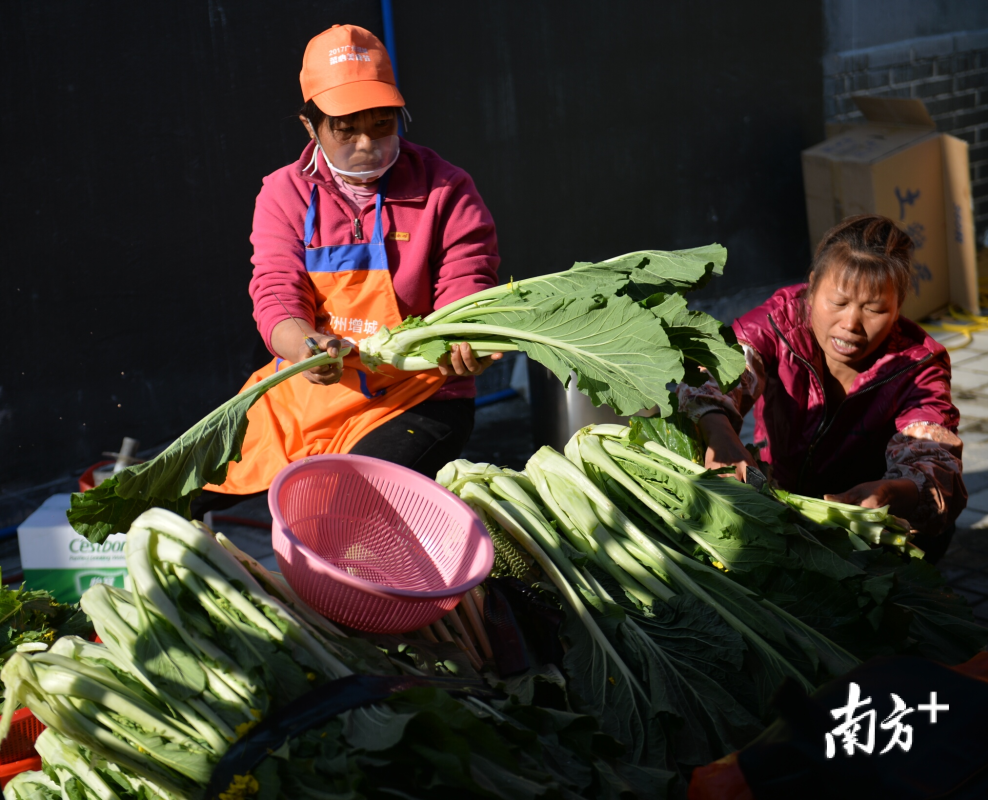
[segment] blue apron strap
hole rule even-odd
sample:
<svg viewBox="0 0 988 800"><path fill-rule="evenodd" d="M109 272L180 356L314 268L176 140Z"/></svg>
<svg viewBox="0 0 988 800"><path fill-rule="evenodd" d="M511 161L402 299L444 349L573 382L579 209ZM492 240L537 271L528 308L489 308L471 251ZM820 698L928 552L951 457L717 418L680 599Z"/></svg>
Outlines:
<svg viewBox="0 0 988 800"><path fill-rule="evenodd" d="M304 225L304 246L308 248L313 237L315 222L317 203L317 195L318 187L314 184L311 191L309 202Z"/></svg>
<svg viewBox="0 0 988 800"><path fill-rule="evenodd" d="M376 218L371 240L371 244L383 244L383 227L382 208L383 200L386 195L388 183L391 175L392 170L389 169L381 179L378 191L375 198L375 208Z"/></svg>
<svg viewBox="0 0 988 800"><path fill-rule="evenodd" d="M379 390L377 392L371 393L367 384L367 379L364 372L358 370L359 383L362 394L368 399L372 399L384 395L386 392L386 387Z"/></svg>
<svg viewBox="0 0 988 800"><path fill-rule="evenodd" d="M380 181L378 193L382 198L386 197L387 190L392 172L393 168L387 171L382 177Z"/></svg>

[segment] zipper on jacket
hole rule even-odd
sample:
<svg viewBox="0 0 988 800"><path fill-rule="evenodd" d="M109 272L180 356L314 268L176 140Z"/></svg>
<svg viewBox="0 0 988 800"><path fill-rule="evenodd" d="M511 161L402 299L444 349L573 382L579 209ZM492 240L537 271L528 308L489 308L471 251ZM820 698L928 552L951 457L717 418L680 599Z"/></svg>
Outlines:
<svg viewBox="0 0 988 800"><path fill-rule="evenodd" d="M933 357L933 353L928 353L923 359L908 366L880 381L870 385L859 391L855 396L856 398L869 391L879 388L915 368L920 366ZM833 417L823 430L819 434L808 451L807 456L799 476L798 483L801 484L803 475L811 457L817 445L825 435L839 415L845 404L843 402L836 410Z"/></svg>
<svg viewBox="0 0 988 800"><path fill-rule="evenodd" d="M826 391L822 380L809 361L798 354L785 336L781 332L770 314L766 316L778 336L790 350L795 357L803 363L818 382L824 402L824 416L812 440L798 475L796 490L798 494L801 490L805 473L816 447L831 427L845 405L846 401L840 404L831 419L827 422L827 404ZM859 391L855 397L882 386L897 378L916 367L920 366L933 358L934 353L928 353L925 357L894 373L881 381L872 384Z"/></svg>
<svg viewBox="0 0 988 800"><path fill-rule="evenodd" d="M808 360L801 356L781 332L769 313L767 319L778 336L790 350L796 359L802 362L819 384L823 402L824 416L813 437L807 455L797 477L796 490L798 493L801 489L804 472L818 440L827 425L827 400L825 387L821 378Z"/></svg>
<svg viewBox="0 0 988 800"><path fill-rule="evenodd" d="M355 240L362 240L362 226L359 218L354 218L353 223L353 235Z"/></svg>

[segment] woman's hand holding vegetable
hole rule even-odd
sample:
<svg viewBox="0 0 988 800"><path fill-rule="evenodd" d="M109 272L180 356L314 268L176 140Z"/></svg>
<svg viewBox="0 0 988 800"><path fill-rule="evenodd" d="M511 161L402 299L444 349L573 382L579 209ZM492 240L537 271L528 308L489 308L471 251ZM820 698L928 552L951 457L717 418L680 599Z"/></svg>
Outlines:
<svg viewBox="0 0 988 800"><path fill-rule="evenodd" d="M313 353L305 341L306 337L313 339L321 350L326 352L332 357L338 357L341 343L337 338L317 332L307 321L296 318L281 320L272 330L271 341L273 349L284 359L293 363L297 363L311 357ZM315 384L324 385L334 385L342 379L342 364L333 363L311 369L303 373L306 379Z"/></svg>
<svg viewBox="0 0 988 800"><path fill-rule="evenodd" d="M917 506L919 499L919 489L915 482L907 478L880 480L859 484L842 493L824 495L824 500L860 506L866 508L880 508L888 505L890 513L908 519Z"/></svg>
<svg viewBox="0 0 988 800"><path fill-rule="evenodd" d="M708 470L734 466L736 470L735 477L744 483L747 466L757 467L755 460L743 444L727 416L721 413L706 413L699 419L698 426L706 443L704 465Z"/></svg>
<svg viewBox="0 0 988 800"><path fill-rule="evenodd" d="M453 344L445 361L438 366L442 375L447 376L453 374L463 377L480 375L485 370L495 361L499 360L503 357L503 353L495 353L489 356L477 358L469 343Z"/></svg>

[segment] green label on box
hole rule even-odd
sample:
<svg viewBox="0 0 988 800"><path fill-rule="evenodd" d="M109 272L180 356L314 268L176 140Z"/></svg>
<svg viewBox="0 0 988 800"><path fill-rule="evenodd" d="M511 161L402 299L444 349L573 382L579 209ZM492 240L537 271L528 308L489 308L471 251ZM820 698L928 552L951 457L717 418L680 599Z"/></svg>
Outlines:
<svg viewBox="0 0 988 800"><path fill-rule="evenodd" d="M43 589L49 591L60 603L77 603L82 595L92 585L105 584L124 589L127 572L126 568L110 568L106 569L24 569L24 584L30 589Z"/></svg>

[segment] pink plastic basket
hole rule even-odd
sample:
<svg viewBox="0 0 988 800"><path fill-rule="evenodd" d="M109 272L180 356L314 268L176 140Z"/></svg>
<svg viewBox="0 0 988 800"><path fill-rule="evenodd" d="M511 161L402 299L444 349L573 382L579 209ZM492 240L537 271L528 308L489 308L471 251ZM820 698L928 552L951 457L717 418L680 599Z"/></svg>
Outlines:
<svg viewBox="0 0 988 800"><path fill-rule="evenodd" d="M429 478L404 467L370 457L350 455L313 456L285 467L275 478L269 492L269 506L273 517L272 544L282 573L294 590L317 611L344 625L371 632L398 633L414 630L439 619L456 606L463 594L486 578L493 564L493 545L481 520L463 501Z"/></svg>

